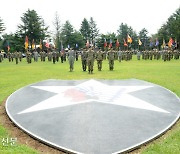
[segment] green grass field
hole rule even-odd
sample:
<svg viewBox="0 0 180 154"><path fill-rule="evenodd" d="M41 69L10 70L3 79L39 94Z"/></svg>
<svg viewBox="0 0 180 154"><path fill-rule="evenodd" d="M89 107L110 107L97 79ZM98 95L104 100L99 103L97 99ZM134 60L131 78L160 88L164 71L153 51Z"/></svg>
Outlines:
<svg viewBox="0 0 180 154"><path fill-rule="evenodd" d="M12 93L18 89L27 85L33 83L43 80L50 79L77 80L94 78L95 79L127 79L134 78L143 80L151 82L162 86L169 89L175 93L180 97L180 60L172 60L169 62L165 62L161 60L145 60L137 61L134 55L133 60L129 61L123 61L120 63L117 61L115 61L115 67L114 71L109 71L108 61L103 61L103 68L101 72L98 72L96 62L94 68L94 74L88 74L87 72L83 72L81 66L81 61L76 61L74 67L75 67L74 72L69 72L69 67L68 62L52 64L52 62L32 62L31 64L27 64L26 59L23 59L23 61L17 65L13 62L9 63L7 59L0 63L0 104ZM178 122L174 128L166 135L148 145L148 146L142 148L141 153L156 154L162 153L163 154L176 154L180 153L180 122ZM17 154L24 153L39 153L34 149L17 143L17 145L13 147L12 146L4 147L0 141L0 154L9 154L13 153ZM8 130L6 129L0 123L0 140L8 136L10 136Z"/></svg>

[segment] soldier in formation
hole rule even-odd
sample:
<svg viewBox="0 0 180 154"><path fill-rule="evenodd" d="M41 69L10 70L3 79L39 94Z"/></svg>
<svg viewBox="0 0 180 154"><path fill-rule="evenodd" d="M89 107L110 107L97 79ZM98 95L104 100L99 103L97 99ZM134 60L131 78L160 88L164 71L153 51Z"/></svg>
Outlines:
<svg viewBox="0 0 180 154"><path fill-rule="evenodd" d="M119 49L118 54L117 52L119 62L123 61L122 60L122 51L120 50Z"/></svg>
<svg viewBox="0 0 180 154"><path fill-rule="evenodd" d="M73 51L71 47L70 50L68 52L68 57L70 68L70 72L72 72L74 68L74 64L75 58L76 55L74 49Z"/></svg>
<svg viewBox="0 0 180 154"><path fill-rule="evenodd" d="M38 54L37 50L34 50L34 61L37 62L38 60Z"/></svg>
<svg viewBox="0 0 180 154"><path fill-rule="evenodd" d="M18 64L19 54L17 51L15 51L14 56L16 63L17 64Z"/></svg>
<svg viewBox="0 0 180 154"><path fill-rule="evenodd" d="M32 61L32 53L29 51L27 51L26 56L28 64L30 64Z"/></svg>
<svg viewBox="0 0 180 154"><path fill-rule="evenodd" d="M51 62L52 60L52 53L49 49L48 51L47 56L48 57L48 61Z"/></svg>
<svg viewBox="0 0 180 154"><path fill-rule="evenodd" d="M115 52L114 53L113 48L111 48L108 52L108 56L109 66L109 70L111 70L111 72L114 68Z"/></svg>
<svg viewBox="0 0 180 154"><path fill-rule="evenodd" d="M53 63L54 65L56 61L56 57L57 55L55 49L52 53Z"/></svg>
<svg viewBox="0 0 180 154"><path fill-rule="evenodd" d="M98 52L97 50L96 57L98 69L98 71L101 71L102 67L103 55L103 53L100 49Z"/></svg>
<svg viewBox="0 0 180 154"><path fill-rule="evenodd" d="M87 65L87 52L85 48L81 53L81 55L82 67L83 71L86 71Z"/></svg>
<svg viewBox="0 0 180 154"><path fill-rule="evenodd" d="M1 50L0 53L0 64L3 60L3 56Z"/></svg>
<svg viewBox="0 0 180 154"><path fill-rule="evenodd" d="M89 74L92 74L93 72L94 61L95 55L94 50L93 52L92 48L89 48L89 49L87 53L87 58L88 70Z"/></svg>

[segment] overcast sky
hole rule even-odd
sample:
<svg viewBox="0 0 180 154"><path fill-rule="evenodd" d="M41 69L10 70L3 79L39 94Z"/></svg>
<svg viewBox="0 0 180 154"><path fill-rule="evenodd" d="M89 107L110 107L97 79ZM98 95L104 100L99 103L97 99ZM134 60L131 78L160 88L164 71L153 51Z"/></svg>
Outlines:
<svg viewBox="0 0 180 154"><path fill-rule="evenodd" d="M167 21L168 17L176 11L180 5L180 0L87 0L26 0L4 0L0 2L0 16L3 20L6 27L6 33L15 32L17 29L17 25L21 23L20 17L29 9L34 9L45 21L46 25L50 26L50 31L54 28L52 23L54 20L55 14L57 11L62 25L67 20L69 20L76 30L79 30L81 23L84 18L90 19L92 16L96 23L98 28L100 29L100 33L114 32L116 33L119 26L122 22L126 23L130 26L138 33L142 28L146 28L150 34L156 33L159 28Z"/></svg>

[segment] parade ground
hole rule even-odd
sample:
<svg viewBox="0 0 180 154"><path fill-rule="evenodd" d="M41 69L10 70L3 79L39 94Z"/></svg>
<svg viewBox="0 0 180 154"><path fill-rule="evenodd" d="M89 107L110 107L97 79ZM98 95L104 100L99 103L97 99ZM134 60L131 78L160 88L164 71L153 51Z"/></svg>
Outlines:
<svg viewBox="0 0 180 154"><path fill-rule="evenodd" d="M63 63L59 62L55 64L47 61L43 62L39 61L28 64L25 59L17 64L10 62L6 59L0 64L0 89L1 93L0 97L1 107L6 100L6 108L7 116L6 120L12 120L17 130L23 129L23 133L27 133L39 141L54 147L63 151L78 153L117 153L129 150L139 145L138 152L143 153L179 153L180 149L179 145L180 139L179 115L180 107L179 101L180 93L180 61L172 59L171 61L155 60L142 60L138 61L135 55L131 61L124 61L120 62L116 59L113 71L109 71L108 61L104 60L102 66L102 71L98 71L96 61L95 62L93 74L89 74L82 71L81 60L75 61L74 67L74 71L70 73L68 61ZM41 149L28 143L28 141L20 136L14 136L12 129L7 127L4 121L0 127L0 136L1 140L7 138L12 139L16 139L14 144L0 145L0 153L22 153L25 151L28 153L35 153L46 152ZM51 104L56 100L63 100L60 106L58 102ZM146 142L146 146L140 145ZM137 102L143 103L138 106ZM0 109L5 111L5 107ZM60 92L63 92L63 98ZM133 100L136 105L133 105Z"/></svg>

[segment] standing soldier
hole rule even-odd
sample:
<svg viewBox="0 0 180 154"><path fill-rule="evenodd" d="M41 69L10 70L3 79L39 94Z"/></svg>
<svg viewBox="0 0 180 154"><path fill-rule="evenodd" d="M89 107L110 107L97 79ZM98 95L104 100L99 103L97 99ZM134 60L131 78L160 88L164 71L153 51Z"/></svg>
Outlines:
<svg viewBox="0 0 180 154"><path fill-rule="evenodd" d="M46 54L46 52L44 50L42 53L42 61L45 62Z"/></svg>
<svg viewBox="0 0 180 154"><path fill-rule="evenodd" d="M22 52L19 51L19 60L21 63L22 59Z"/></svg>
<svg viewBox="0 0 180 154"><path fill-rule="evenodd" d="M78 51L76 49L76 61L78 61Z"/></svg>
<svg viewBox="0 0 180 154"><path fill-rule="evenodd" d="M60 54L58 50L56 53L56 61L59 62L59 60Z"/></svg>
<svg viewBox="0 0 180 154"><path fill-rule="evenodd" d="M108 54L109 66L109 70L113 70L114 68L114 64L115 54L113 50L113 48L111 48L109 52L108 50Z"/></svg>
<svg viewBox="0 0 180 154"><path fill-rule="evenodd" d="M0 63L1 63L3 59L3 56L0 50Z"/></svg>
<svg viewBox="0 0 180 154"><path fill-rule="evenodd" d="M86 71L87 65L87 53L85 48L81 53L81 55L82 67L83 71Z"/></svg>
<svg viewBox="0 0 180 154"><path fill-rule="evenodd" d="M68 57L70 68L70 72L72 72L74 68L75 52L75 51L71 49L73 48L70 48L70 50L68 52Z"/></svg>
<svg viewBox="0 0 180 154"><path fill-rule="evenodd" d="M18 63L19 53L16 51L15 51L14 55L16 62L17 65Z"/></svg>
<svg viewBox="0 0 180 154"><path fill-rule="evenodd" d="M120 49L117 54L118 54L118 57L120 63L122 60L122 51Z"/></svg>
<svg viewBox="0 0 180 154"><path fill-rule="evenodd" d="M60 51L61 63L63 63L64 57L64 50L62 50Z"/></svg>
<svg viewBox="0 0 180 154"><path fill-rule="evenodd" d="M11 53L8 51L7 56L10 63L11 61Z"/></svg>
<svg viewBox="0 0 180 154"><path fill-rule="evenodd" d="M94 61L95 55L94 51L90 48L87 53L87 60L89 75L91 73L92 75L93 71Z"/></svg>
<svg viewBox="0 0 180 154"><path fill-rule="evenodd" d="M52 53L53 63L54 65L56 61L56 57L57 55L55 49Z"/></svg>
<svg viewBox="0 0 180 154"><path fill-rule="evenodd" d="M98 71L101 71L102 67L103 55L103 53L100 49L98 52L97 50L96 57L98 69Z"/></svg>
<svg viewBox="0 0 180 154"><path fill-rule="evenodd" d="M14 54L13 53L9 54L11 55L11 60L13 63L14 58Z"/></svg>
<svg viewBox="0 0 180 154"><path fill-rule="evenodd" d="M140 59L141 54L140 51L137 51L137 60L141 60Z"/></svg>
<svg viewBox="0 0 180 154"><path fill-rule="evenodd" d="M40 51L40 58L42 62L43 60L43 53L44 52Z"/></svg>
<svg viewBox="0 0 180 154"><path fill-rule="evenodd" d="M38 53L36 49L34 52L34 59L36 63L38 60Z"/></svg>
<svg viewBox="0 0 180 154"><path fill-rule="evenodd" d="M27 51L27 55L25 56L27 56L27 60L28 64L30 64L32 59L31 60L32 56L32 55L30 51Z"/></svg>

